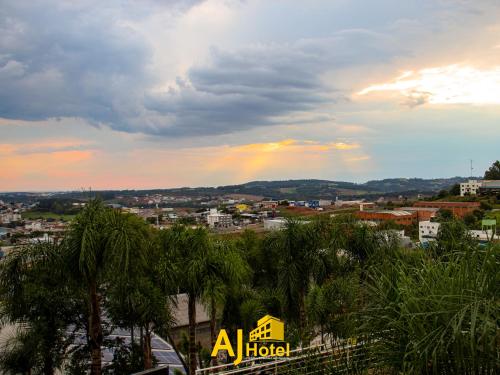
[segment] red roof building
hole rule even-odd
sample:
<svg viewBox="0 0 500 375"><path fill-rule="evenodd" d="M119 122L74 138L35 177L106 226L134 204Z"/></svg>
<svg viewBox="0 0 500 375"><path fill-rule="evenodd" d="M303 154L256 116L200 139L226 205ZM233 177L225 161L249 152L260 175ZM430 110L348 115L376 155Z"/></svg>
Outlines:
<svg viewBox="0 0 500 375"><path fill-rule="evenodd" d="M394 208L394 210L400 210L405 211L416 214L418 222L423 221L429 221L436 216L439 210L438 208L420 207L396 207L398 208Z"/></svg>
<svg viewBox="0 0 500 375"><path fill-rule="evenodd" d="M419 201L414 204L414 207L422 207L431 208L446 209L451 211L454 216L458 217L463 218L466 214L471 213L475 210L480 208L480 202L453 202L431 201Z"/></svg>
<svg viewBox="0 0 500 375"><path fill-rule="evenodd" d="M392 221L397 224L407 226L411 225L417 221L417 214L405 211L397 210L399 211L382 210L384 211L359 211L354 214L359 219L364 221L368 221L377 223L389 221Z"/></svg>

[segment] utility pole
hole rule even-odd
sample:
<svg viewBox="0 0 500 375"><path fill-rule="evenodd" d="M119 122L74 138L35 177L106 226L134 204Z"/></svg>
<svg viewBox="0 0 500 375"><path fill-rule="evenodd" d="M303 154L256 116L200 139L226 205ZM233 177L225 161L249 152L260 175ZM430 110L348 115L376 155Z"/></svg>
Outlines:
<svg viewBox="0 0 500 375"><path fill-rule="evenodd" d="M159 210L158 203L156 203L156 224L158 230L159 228Z"/></svg>
<svg viewBox="0 0 500 375"><path fill-rule="evenodd" d="M470 159L470 172L471 172L470 176L472 179L473 175L473 161L474 160Z"/></svg>

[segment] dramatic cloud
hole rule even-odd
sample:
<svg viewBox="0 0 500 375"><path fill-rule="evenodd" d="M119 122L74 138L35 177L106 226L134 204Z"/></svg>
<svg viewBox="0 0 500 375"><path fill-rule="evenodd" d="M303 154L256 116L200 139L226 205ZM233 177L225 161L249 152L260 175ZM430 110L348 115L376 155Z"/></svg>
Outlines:
<svg viewBox="0 0 500 375"><path fill-rule="evenodd" d="M388 57L386 53L393 45L389 37L365 30L346 30L335 34L332 38L302 40L291 44L263 44L231 52L220 51L215 48L212 52L210 65L195 67L189 70L187 80L179 79L177 87L170 89L167 93L150 96L147 105L148 109L165 116L165 123L157 128L158 134L173 136L186 135L223 134L261 126L281 124L284 116L292 117L302 111L314 112L320 104L333 103L346 96L324 82L323 75L331 69L365 64L370 61L379 62ZM348 47L353 44L357 45L356 50Z"/></svg>
<svg viewBox="0 0 500 375"><path fill-rule="evenodd" d="M139 121L145 110L141 102L145 92L156 82L149 68L153 54L152 48L139 32L131 26L134 20L155 11L173 13L180 12L201 1L185 0L157 2L124 3L120 1L109 1L105 6L100 2L91 0L72 3L53 1L13 2L3 3L0 15L0 105L0 117L16 119L35 120L64 117L79 117L95 124L105 124L131 131L142 131Z"/></svg>
<svg viewBox="0 0 500 375"><path fill-rule="evenodd" d="M0 16L0 45L2 52L0 59L0 116L6 118L32 120L63 117L79 117L95 124L106 124L117 130L171 136L222 134L278 123L282 118L303 111L313 112L322 103L333 103L344 95L322 81L322 75L333 68L386 60L392 43L391 38L368 30L357 29L340 31L327 38L304 39L291 43L264 43L231 51L213 48L209 62L192 67L184 78L178 78L176 86L163 93L156 88L162 77L156 77L150 68L153 63L153 49L133 26L135 20L118 19L112 11L120 12L120 8L112 1L109 12L92 9L92 1L76 6L53 3L36 2L32 4L14 3L6 6ZM192 5L193 1L176 3Z"/></svg>
<svg viewBox="0 0 500 375"><path fill-rule="evenodd" d="M126 111L130 114L136 112L134 87L143 87L152 78L147 75L147 64L150 51L132 30L122 26L110 15L93 11L90 4L86 7L68 6L58 3L46 4L42 2L13 2L3 5L0 20L0 87L0 113L2 117L34 120L55 117L81 117L95 123L105 123L117 121Z"/></svg>
<svg viewBox="0 0 500 375"><path fill-rule="evenodd" d="M202 185L242 182L247 179L324 178L360 181L373 178L401 176L437 177L468 174L469 158L475 159L477 171L488 166L498 155L498 119L500 115L500 24L500 3L496 0L317 0L313 1L225 0L86 0L70 1L54 0L0 1L0 190L72 188L91 185L97 188Z"/></svg>

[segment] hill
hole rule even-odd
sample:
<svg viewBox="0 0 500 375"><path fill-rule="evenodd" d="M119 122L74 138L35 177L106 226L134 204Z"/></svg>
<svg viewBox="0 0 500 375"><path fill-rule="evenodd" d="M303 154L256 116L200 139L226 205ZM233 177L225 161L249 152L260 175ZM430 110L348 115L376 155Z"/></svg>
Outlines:
<svg viewBox="0 0 500 375"><path fill-rule="evenodd" d="M185 187L169 189L131 190L119 190L99 191L98 194L105 200L112 200L117 196L141 196L155 194L162 194L172 196L197 197L244 196L251 196L284 200L309 199L317 198L334 199L338 196L342 198L370 198L395 195L413 196L417 194L426 194L431 195L443 189L449 189L452 185L468 180L463 177L453 177L451 178L430 179L412 178L395 178L379 180L372 180L361 184L351 182L314 179L286 180L278 181L253 181L241 184L212 187ZM2 193L0 199L7 201L14 200L19 201L26 200L31 201L38 198L36 193ZM50 193L50 198L85 199L89 196L88 192L75 191L71 192Z"/></svg>

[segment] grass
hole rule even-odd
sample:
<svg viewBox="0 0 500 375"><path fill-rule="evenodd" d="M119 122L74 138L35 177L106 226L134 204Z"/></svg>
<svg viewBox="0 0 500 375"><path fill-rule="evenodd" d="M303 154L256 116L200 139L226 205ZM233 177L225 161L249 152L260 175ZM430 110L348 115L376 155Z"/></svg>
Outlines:
<svg viewBox="0 0 500 375"><path fill-rule="evenodd" d="M74 214L59 214L51 212L41 211L31 210L33 211L27 211L22 213L23 220L24 219L28 219L32 220L37 219L57 219L61 220L68 221L72 220L75 216Z"/></svg>
<svg viewBox="0 0 500 375"><path fill-rule="evenodd" d="M500 259L500 248L489 248L485 250L470 248L463 252L448 253L445 258L431 259L423 258L413 265L401 259L396 259L370 274L368 286L370 305L362 314L363 328L366 333L375 335L379 338L374 351L377 362L408 374L494 374L498 368L498 317L500 313L500 306L498 302L498 276L497 271Z"/></svg>

